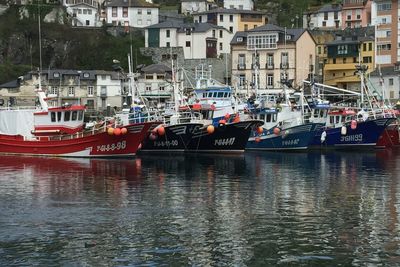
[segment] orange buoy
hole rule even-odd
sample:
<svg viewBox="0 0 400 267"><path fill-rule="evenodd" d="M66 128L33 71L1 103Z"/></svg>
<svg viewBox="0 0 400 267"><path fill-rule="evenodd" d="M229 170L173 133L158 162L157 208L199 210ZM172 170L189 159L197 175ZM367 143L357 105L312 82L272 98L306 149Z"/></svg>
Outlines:
<svg viewBox="0 0 400 267"><path fill-rule="evenodd" d="M275 135L279 135L280 131L281 130L277 127L276 126L273 130L273 132Z"/></svg>
<svg viewBox="0 0 400 267"><path fill-rule="evenodd" d="M259 143L261 140L261 138L260 137L256 137L255 140L255 142Z"/></svg>
<svg viewBox="0 0 400 267"><path fill-rule="evenodd" d="M119 128L115 128L113 132L113 134L117 136L121 135L121 129Z"/></svg>
<svg viewBox="0 0 400 267"><path fill-rule="evenodd" d="M222 119L219 121L219 124L226 124L226 120Z"/></svg>
<svg viewBox="0 0 400 267"><path fill-rule="evenodd" d="M107 129L107 133L110 135L113 135L114 133L114 128L110 127Z"/></svg>
<svg viewBox="0 0 400 267"><path fill-rule="evenodd" d="M208 125L207 128L207 132L208 134L212 134L215 130L215 127L212 125Z"/></svg>
<svg viewBox="0 0 400 267"><path fill-rule="evenodd" d="M163 135L165 134L165 128L162 126L161 126L157 128L157 131L158 135L162 136Z"/></svg>
<svg viewBox="0 0 400 267"><path fill-rule="evenodd" d="M229 120L230 116L229 112L228 114L227 112L224 117L226 119L224 120Z"/></svg>
<svg viewBox="0 0 400 267"><path fill-rule="evenodd" d="M121 129L121 134L123 135L127 134L128 131L127 128L126 129L125 127Z"/></svg>
<svg viewBox="0 0 400 267"><path fill-rule="evenodd" d="M356 120L352 120L351 123L351 129L354 130L357 128L357 121Z"/></svg>
<svg viewBox="0 0 400 267"><path fill-rule="evenodd" d="M257 126L257 132L258 134L262 134L264 130L263 127L259 126L258 128Z"/></svg>
<svg viewBox="0 0 400 267"><path fill-rule="evenodd" d="M236 114L233 120L233 122L238 123L236 122L240 122L240 118L239 114Z"/></svg>

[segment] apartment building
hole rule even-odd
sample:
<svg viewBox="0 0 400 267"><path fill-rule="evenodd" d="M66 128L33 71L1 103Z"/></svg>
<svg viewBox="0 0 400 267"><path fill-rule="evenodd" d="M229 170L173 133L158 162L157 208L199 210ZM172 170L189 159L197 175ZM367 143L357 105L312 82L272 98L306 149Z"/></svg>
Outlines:
<svg viewBox="0 0 400 267"><path fill-rule="evenodd" d="M371 10L372 0L343 0L342 5L342 29L349 28L356 28L369 26L371 23Z"/></svg>
<svg viewBox="0 0 400 267"><path fill-rule="evenodd" d="M373 72L375 63L374 58L375 51L374 38L372 37L364 37L352 36L354 37L337 36L336 40L326 43L327 57L325 60L324 69L324 82L325 84L356 91L360 91L360 78L356 73L356 65L360 64L367 65L368 68L367 73Z"/></svg>
<svg viewBox="0 0 400 267"><path fill-rule="evenodd" d="M292 87L297 87L301 86L303 80L309 78L309 74L313 71L315 59L315 42L308 30L302 29L286 29L272 24L268 24L245 32L237 32L231 42L232 66L232 84L238 88L242 94L250 94L256 90L259 93L276 93L282 91L282 83L289 81Z"/></svg>
<svg viewBox="0 0 400 267"><path fill-rule="evenodd" d="M400 61L400 0L373 0L371 7L371 24L376 27L376 63L385 66L393 65Z"/></svg>
<svg viewBox="0 0 400 267"><path fill-rule="evenodd" d="M231 9L248 10L254 10L254 1L252 0L224 0L223 7L226 9Z"/></svg>

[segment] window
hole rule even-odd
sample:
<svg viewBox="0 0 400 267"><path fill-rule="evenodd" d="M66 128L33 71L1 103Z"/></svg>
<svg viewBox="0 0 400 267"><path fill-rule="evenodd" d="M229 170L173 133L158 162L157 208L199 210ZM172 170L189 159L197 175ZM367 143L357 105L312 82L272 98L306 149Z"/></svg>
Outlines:
<svg viewBox="0 0 400 267"><path fill-rule="evenodd" d="M347 20L351 20L352 18L352 11L350 10L349 9L346 13Z"/></svg>
<svg viewBox="0 0 400 267"><path fill-rule="evenodd" d="M229 18L230 22L233 22L233 15L229 15Z"/></svg>
<svg viewBox="0 0 400 267"><path fill-rule="evenodd" d="M75 88L72 86L68 88L68 95L70 96L74 96L75 94Z"/></svg>
<svg viewBox="0 0 400 267"><path fill-rule="evenodd" d="M88 9L87 11L90 16L92 14L92 10Z"/></svg>
<svg viewBox="0 0 400 267"><path fill-rule="evenodd" d="M323 21L322 24L323 27L326 27L326 21Z"/></svg>
<svg viewBox="0 0 400 267"><path fill-rule="evenodd" d="M83 111L79 111L78 114L78 120L82 121L83 119ZM93 103L95 102L93 101L92 99ZM93 105L94 108L94 103Z"/></svg>
<svg viewBox="0 0 400 267"><path fill-rule="evenodd" d="M261 49L276 49L277 47L277 34L261 34L263 35L258 35L248 36L247 41L247 49L251 49L252 50L256 48Z"/></svg>
<svg viewBox="0 0 400 267"><path fill-rule="evenodd" d="M356 19L360 20L361 18L361 9L357 9L356 12Z"/></svg>
<svg viewBox="0 0 400 267"><path fill-rule="evenodd" d="M64 114L64 121L69 121L70 119L70 111L66 111Z"/></svg>
<svg viewBox="0 0 400 267"><path fill-rule="evenodd" d="M218 17L220 17L220 22L223 22L223 15L222 14Z"/></svg>
<svg viewBox="0 0 400 267"><path fill-rule="evenodd" d="M85 21L86 26L90 26L90 21L88 20Z"/></svg>
<svg viewBox="0 0 400 267"><path fill-rule="evenodd" d="M153 75L151 74L147 74L149 75L145 75L145 79L148 80L153 80Z"/></svg>
<svg viewBox="0 0 400 267"><path fill-rule="evenodd" d="M112 7L112 17L117 17L117 7Z"/></svg>
<svg viewBox="0 0 400 267"><path fill-rule="evenodd" d="M244 74L240 74L242 75L239 75L239 86L244 86L246 82L246 78Z"/></svg>
<svg viewBox="0 0 400 267"><path fill-rule="evenodd" d="M317 49L318 51L319 56L320 55L322 51L321 47L319 45Z"/></svg>
<svg viewBox="0 0 400 267"><path fill-rule="evenodd" d="M363 43L363 51L367 51L367 43Z"/></svg>
<svg viewBox="0 0 400 267"><path fill-rule="evenodd" d="M128 17L128 7L123 7L123 17Z"/></svg>
<svg viewBox="0 0 400 267"><path fill-rule="evenodd" d="M363 57L363 63L372 63L372 57Z"/></svg>
<svg viewBox="0 0 400 267"><path fill-rule="evenodd" d="M222 38L223 38L223 31L221 29L219 32L219 37Z"/></svg>
<svg viewBox="0 0 400 267"><path fill-rule="evenodd" d="M165 91L165 87L164 86L160 86L159 89L159 91Z"/></svg>
<svg viewBox="0 0 400 267"><path fill-rule="evenodd" d="M393 86L394 82L393 78L389 78L389 86Z"/></svg>
<svg viewBox="0 0 400 267"><path fill-rule="evenodd" d="M281 68L284 68L285 69L289 67L289 62L288 53L286 52L282 52L281 55Z"/></svg>
<svg viewBox="0 0 400 267"><path fill-rule="evenodd" d="M248 29L248 24L244 24L244 31L247 31Z"/></svg>
<svg viewBox="0 0 400 267"><path fill-rule="evenodd" d="M324 20L328 20L328 12L324 12Z"/></svg>
<svg viewBox="0 0 400 267"><path fill-rule="evenodd" d="M83 9L83 14L86 15L87 15L87 9Z"/></svg>
<svg viewBox="0 0 400 267"><path fill-rule="evenodd" d="M267 68L270 69L274 67L274 63L273 54L267 54Z"/></svg>
<svg viewBox="0 0 400 267"><path fill-rule="evenodd" d="M239 42L243 42L243 37L237 37L237 40L235 41Z"/></svg>
<svg viewBox="0 0 400 267"><path fill-rule="evenodd" d="M391 50L391 44L389 43L385 44L381 44L377 45L377 50L380 51L382 50L389 51Z"/></svg>
<svg viewBox="0 0 400 267"><path fill-rule="evenodd" d="M230 25L229 30L232 34L233 32L233 27L231 26Z"/></svg>
<svg viewBox="0 0 400 267"><path fill-rule="evenodd" d="M212 37L215 38L216 37L215 30L212 30Z"/></svg>
<svg viewBox="0 0 400 267"><path fill-rule="evenodd" d="M140 9L138 9L137 12L138 15L141 15L142 14L142 10Z"/></svg>
<svg viewBox="0 0 400 267"><path fill-rule="evenodd" d="M107 87L105 86L101 86L101 90L100 93L101 91L101 96L107 96Z"/></svg>
<svg viewBox="0 0 400 267"><path fill-rule="evenodd" d="M50 90L49 94L54 95L58 95L58 87L56 86L52 86L51 88L50 86Z"/></svg>
<svg viewBox="0 0 400 267"><path fill-rule="evenodd" d="M221 41L219 44L219 50L222 51L223 49L223 44Z"/></svg>
<svg viewBox="0 0 400 267"><path fill-rule="evenodd" d="M185 29L186 35L191 35L191 28L187 28Z"/></svg>
<svg viewBox="0 0 400 267"><path fill-rule="evenodd" d="M186 46L187 47L191 47L191 45L190 41L186 41L185 47Z"/></svg>
<svg viewBox="0 0 400 267"><path fill-rule="evenodd" d="M55 112L51 112L51 122L56 122L56 113Z"/></svg>
<svg viewBox="0 0 400 267"><path fill-rule="evenodd" d="M199 16L199 23L202 23L202 16Z"/></svg>
<svg viewBox="0 0 400 267"><path fill-rule="evenodd" d="M273 87L274 83L273 78L273 74L267 74L267 86L269 87Z"/></svg>
<svg viewBox="0 0 400 267"><path fill-rule="evenodd" d="M338 20L338 13L336 10L334 13L334 20Z"/></svg>
<svg viewBox="0 0 400 267"><path fill-rule="evenodd" d="M372 51L372 43L368 43L368 50L371 51Z"/></svg>
<svg viewBox="0 0 400 267"><path fill-rule="evenodd" d="M72 114L71 119L72 121L76 121L77 117L77 111L73 111Z"/></svg>
<svg viewBox="0 0 400 267"><path fill-rule="evenodd" d="M166 42L166 47L170 47L170 42Z"/></svg>
<svg viewBox="0 0 400 267"><path fill-rule="evenodd" d="M337 52L338 55L346 55L348 52L348 46L346 45L338 45Z"/></svg>
<svg viewBox="0 0 400 267"><path fill-rule="evenodd" d="M146 87L145 87L147 92L150 92L151 90L151 85L146 85Z"/></svg>
<svg viewBox="0 0 400 267"><path fill-rule="evenodd" d="M88 89L88 96L93 96L94 92L94 87L92 86L88 86L87 91Z"/></svg>
<svg viewBox="0 0 400 267"><path fill-rule="evenodd" d="M54 73L53 74L54 79L55 78L59 78L60 77L60 73L56 72Z"/></svg>
<svg viewBox="0 0 400 267"><path fill-rule="evenodd" d="M238 57L238 68L240 69L244 69L245 67L245 59L246 61L245 56L245 54L239 54Z"/></svg>
<svg viewBox="0 0 400 267"><path fill-rule="evenodd" d="M392 9L391 3L381 3L383 4L378 4L377 6L377 10L380 11L387 11Z"/></svg>
<svg viewBox="0 0 400 267"><path fill-rule="evenodd" d="M169 38L170 38L170 30L166 30L166 37Z"/></svg>
<svg viewBox="0 0 400 267"><path fill-rule="evenodd" d="M386 31L386 37L390 37L391 35L391 31Z"/></svg>
<svg viewBox="0 0 400 267"><path fill-rule="evenodd" d="M62 113L63 112L57 112L57 121L61 121Z"/></svg>
<svg viewBox="0 0 400 267"><path fill-rule="evenodd" d="M151 15L152 11L151 13L151 9L147 9L147 15Z"/></svg>
<svg viewBox="0 0 400 267"><path fill-rule="evenodd" d="M86 72L83 74L84 79L85 78L89 78L90 74Z"/></svg>

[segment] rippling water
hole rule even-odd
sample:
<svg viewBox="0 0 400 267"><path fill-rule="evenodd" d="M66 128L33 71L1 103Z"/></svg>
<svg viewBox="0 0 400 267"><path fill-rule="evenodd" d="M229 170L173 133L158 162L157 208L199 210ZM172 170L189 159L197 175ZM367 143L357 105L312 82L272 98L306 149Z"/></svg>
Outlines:
<svg viewBox="0 0 400 267"><path fill-rule="evenodd" d="M193 155L140 156L130 160L99 160L2 157L0 163L0 266L7 266L188 266L394 266L400 264L399 198L400 164L400 152L381 151L368 153L247 153L237 156Z"/></svg>

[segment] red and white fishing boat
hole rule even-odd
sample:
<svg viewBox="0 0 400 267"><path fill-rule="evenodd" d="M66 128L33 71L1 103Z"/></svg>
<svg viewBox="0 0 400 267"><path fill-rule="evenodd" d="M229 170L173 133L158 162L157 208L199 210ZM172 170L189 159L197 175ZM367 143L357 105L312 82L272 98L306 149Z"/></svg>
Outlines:
<svg viewBox="0 0 400 267"><path fill-rule="evenodd" d="M41 106L41 110L33 111L33 128L29 135L17 134L8 134L3 131L0 135L0 154L10 154L40 156L83 157L121 157L134 156L138 150L139 146L150 130L159 124L158 122L141 122L125 125L118 125L114 119L112 124L106 121L94 124L90 127L84 127L84 115L85 107L80 105L67 105L49 108L47 104L45 94L42 90L38 90L37 93ZM22 123L15 120L7 123ZM0 111L1 118L3 111Z"/></svg>

